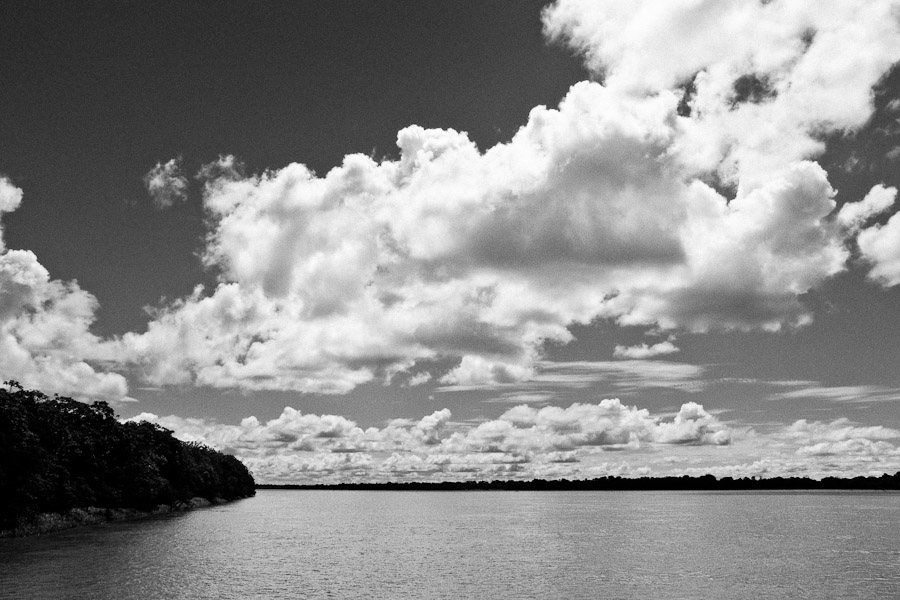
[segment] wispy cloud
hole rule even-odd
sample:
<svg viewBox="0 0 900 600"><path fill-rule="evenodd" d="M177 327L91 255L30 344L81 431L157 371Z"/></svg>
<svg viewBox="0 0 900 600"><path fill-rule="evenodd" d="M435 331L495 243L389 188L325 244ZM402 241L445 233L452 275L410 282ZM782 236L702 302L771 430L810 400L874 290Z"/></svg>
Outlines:
<svg viewBox="0 0 900 600"><path fill-rule="evenodd" d="M168 208L177 202L184 202L187 198L188 181L181 170L181 157L171 159L165 163L159 163L145 174L143 180L148 193L158 209Z"/></svg>
<svg viewBox="0 0 900 600"><path fill-rule="evenodd" d="M900 401L900 388L870 385L848 386L830 386L812 385L807 387L803 384L815 382L796 382L805 386L798 389L777 393L770 396L770 400L782 400L813 399L849 403L882 402Z"/></svg>
<svg viewBox="0 0 900 600"><path fill-rule="evenodd" d="M677 353L681 350L674 345L671 339L651 345L644 343L634 346L628 346L616 345L613 354L614 358L629 359L645 359Z"/></svg>
<svg viewBox="0 0 900 600"><path fill-rule="evenodd" d="M652 388L668 388L689 391L698 390L706 384L702 378L705 368L701 366L663 361L622 360L620 361L570 361L566 362L544 361L536 363L534 375L527 381L498 384L491 382L478 385L447 385L437 388L437 392L453 392L483 390L496 390L513 389L523 391L533 391L543 389L578 389L587 388L598 383L605 383L611 388L630 391Z"/></svg>

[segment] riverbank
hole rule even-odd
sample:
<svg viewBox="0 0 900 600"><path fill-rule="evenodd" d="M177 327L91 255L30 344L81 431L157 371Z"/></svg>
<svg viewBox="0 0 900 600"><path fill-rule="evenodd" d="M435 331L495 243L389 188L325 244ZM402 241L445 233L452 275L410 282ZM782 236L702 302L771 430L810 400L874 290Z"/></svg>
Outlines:
<svg viewBox="0 0 900 600"><path fill-rule="evenodd" d="M244 496L230 500L219 498L208 499L197 496L186 502L177 502L173 504L162 504L149 511L145 511L131 508L101 508L95 507L75 508L63 513L42 513L30 519L23 519L12 529L0 530L0 538L22 537L40 535L73 528L94 525L99 525L110 522L139 519L223 504L248 497Z"/></svg>
<svg viewBox="0 0 900 600"><path fill-rule="evenodd" d="M365 491L523 491L763 491L878 491L900 491L900 472L878 476L845 478L829 477L814 479L799 477L744 478L734 479L730 477L717 478L712 475L667 477L651 477L631 478L615 476L580 480L558 479L468 481L453 482L449 481L370 482L323 484L256 484L256 489L352 490Z"/></svg>

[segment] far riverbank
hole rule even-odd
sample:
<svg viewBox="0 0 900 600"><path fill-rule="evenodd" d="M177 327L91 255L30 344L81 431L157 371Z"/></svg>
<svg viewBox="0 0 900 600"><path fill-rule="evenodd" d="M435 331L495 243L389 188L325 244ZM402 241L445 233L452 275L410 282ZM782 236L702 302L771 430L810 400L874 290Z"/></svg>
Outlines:
<svg viewBox="0 0 900 600"><path fill-rule="evenodd" d="M465 491L488 490L521 491L755 491L778 490L837 490L900 491L900 472L891 475L885 474L880 476L847 478L827 477L819 480L807 478L717 478L712 475L699 476L626 478L618 477L608 477L580 480L512 480L441 482L374 482L323 484L256 484L256 489L274 489L396 491Z"/></svg>

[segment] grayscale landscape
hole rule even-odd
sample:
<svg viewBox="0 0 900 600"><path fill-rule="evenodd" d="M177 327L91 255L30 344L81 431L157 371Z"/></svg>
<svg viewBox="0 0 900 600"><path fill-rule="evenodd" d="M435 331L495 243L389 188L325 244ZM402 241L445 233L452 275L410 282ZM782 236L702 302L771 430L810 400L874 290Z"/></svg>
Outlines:
<svg viewBox="0 0 900 600"><path fill-rule="evenodd" d="M0 596L20 598L887 598L900 594L900 245L900 0L670 0L214 2L15 2L0 6Z"/></svg>

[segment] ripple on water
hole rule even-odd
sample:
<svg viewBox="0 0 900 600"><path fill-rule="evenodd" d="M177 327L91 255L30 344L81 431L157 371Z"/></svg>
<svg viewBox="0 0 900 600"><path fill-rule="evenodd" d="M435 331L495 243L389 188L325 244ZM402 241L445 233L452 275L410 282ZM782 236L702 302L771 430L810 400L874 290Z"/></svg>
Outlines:
<svg viewBox="0 0 900 600"><path fill-rule="evenodd" d="M900 598L900 520L900 495L884 493L734 494L691 492L399 492L261 490L257 497L218 507L147 520L66 531L38 538L0 540L0 589L4 598L120 600L156 598L190 599L303 598L673 598Z"/></svg>

